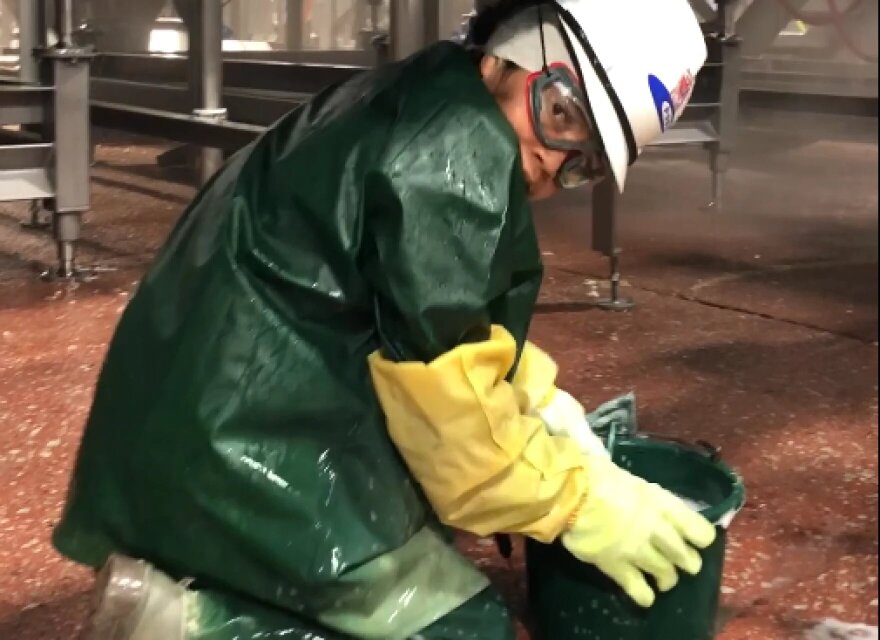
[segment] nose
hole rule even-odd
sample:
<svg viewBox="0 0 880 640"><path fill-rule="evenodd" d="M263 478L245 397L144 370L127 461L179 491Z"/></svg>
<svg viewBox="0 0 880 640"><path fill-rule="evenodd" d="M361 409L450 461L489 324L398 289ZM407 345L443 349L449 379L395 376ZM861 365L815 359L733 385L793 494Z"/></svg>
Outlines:
<svg viewBox="0 0 880 640"><path fill-rule="evenodd" d="M540 147L535 154L539 164L544 172L551 177L555 177L564 163L567 156L567 152L559 150L555 150L544 147Z"/></svg>

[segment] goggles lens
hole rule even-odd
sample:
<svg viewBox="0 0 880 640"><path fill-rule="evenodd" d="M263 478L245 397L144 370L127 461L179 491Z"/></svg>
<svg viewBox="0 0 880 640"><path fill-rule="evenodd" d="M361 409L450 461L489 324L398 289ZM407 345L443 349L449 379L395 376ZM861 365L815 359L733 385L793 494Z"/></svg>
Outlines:
<svg viewBox="0 0 880 640"><path fill-rule="evenodd" d="M589 183L595 183L605 178L607 174L607 169L600 153L596 152L585 153L581 152L572 152L558 172L556 180L560 187L566 189L573 189Z"/></svg>
<svg viewBox="0 0 880 640"><path fill-rule="evenodd" d="M536 88L541 93L538 97L539 116L536 120L542 138L548 146L564 149L574 149L582 147L591 138L591 127L583 104L568 82L550 81L536 81Z"/></svg>
<svg viewBox="0 0 880 640"><path fill-rule="evenodd" d="M557 182L561 188L573 188L603 178L607 172L587 108L585 97L571 71L562 63L532 75L529 80L529 91L535 131L538 137L545 146L551 149L571 152L558 173Z"/></svg>

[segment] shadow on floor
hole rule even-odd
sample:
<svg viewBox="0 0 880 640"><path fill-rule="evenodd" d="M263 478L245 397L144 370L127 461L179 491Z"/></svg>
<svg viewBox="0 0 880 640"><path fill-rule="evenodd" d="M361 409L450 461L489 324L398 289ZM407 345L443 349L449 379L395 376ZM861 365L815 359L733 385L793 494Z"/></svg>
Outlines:
<svg viewBox="0 0 880 640"><path fill-rule="evenodd" d="M850 421L855 425L864 425L866 415L875 404L877 384L876 352L871 346L829 335L820 335L815 338L793 343L775 343L741 341L725 342L688 347L652 358L643 364L644 370L662 372L674 367L683 367L698 375L703 392L686 394L661 407L647 407L642 413L643 422L654 430L667 429L672 432L684 425L692 425L711 419L729 439L732 426L745 415L749 417L748 432L761 434L791 423L792 419L803 415L812 425L823 420ZM726 445L733 450L752 445L731 440ZM711 406L707 406L707 398L713 398ZM743 407L743 399L748 399L748 407ZM761 413L765 405L768 413Z"/></svg>

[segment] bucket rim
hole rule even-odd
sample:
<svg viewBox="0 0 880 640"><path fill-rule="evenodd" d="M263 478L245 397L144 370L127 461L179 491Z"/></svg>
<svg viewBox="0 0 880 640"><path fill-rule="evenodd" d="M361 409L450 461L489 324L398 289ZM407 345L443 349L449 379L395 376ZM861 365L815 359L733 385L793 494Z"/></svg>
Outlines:
<svg viewBox="0 0 880 640"><path fill-rule="evenodd" d="M700 511L701 515L714 524L726 529L743 507L746 497L746 491L743 478L721 459L720 450L705 443L694 444L684 441L646 433L638 433L617 438L612 456L619 446L627 447L644 447L649 446L654 449L664 449L689 456L700 460L722 474L730 482L731 488L727 498Z"/></svg>

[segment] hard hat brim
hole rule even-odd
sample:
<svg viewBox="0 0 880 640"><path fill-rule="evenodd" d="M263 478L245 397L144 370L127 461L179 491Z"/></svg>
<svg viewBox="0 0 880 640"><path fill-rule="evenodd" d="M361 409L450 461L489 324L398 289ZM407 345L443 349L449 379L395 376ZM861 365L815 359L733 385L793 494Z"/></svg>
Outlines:
<svg viewBox="0 0 880 640"><path fill-rule="evenodd" d="M563 20L563 25L581 71L585 92L589 102L594 125L598 130L608 165L619 190L623 192L630 162L629 148L624 130L612 100L590 61L586 52L575 33Z"/></svg>

